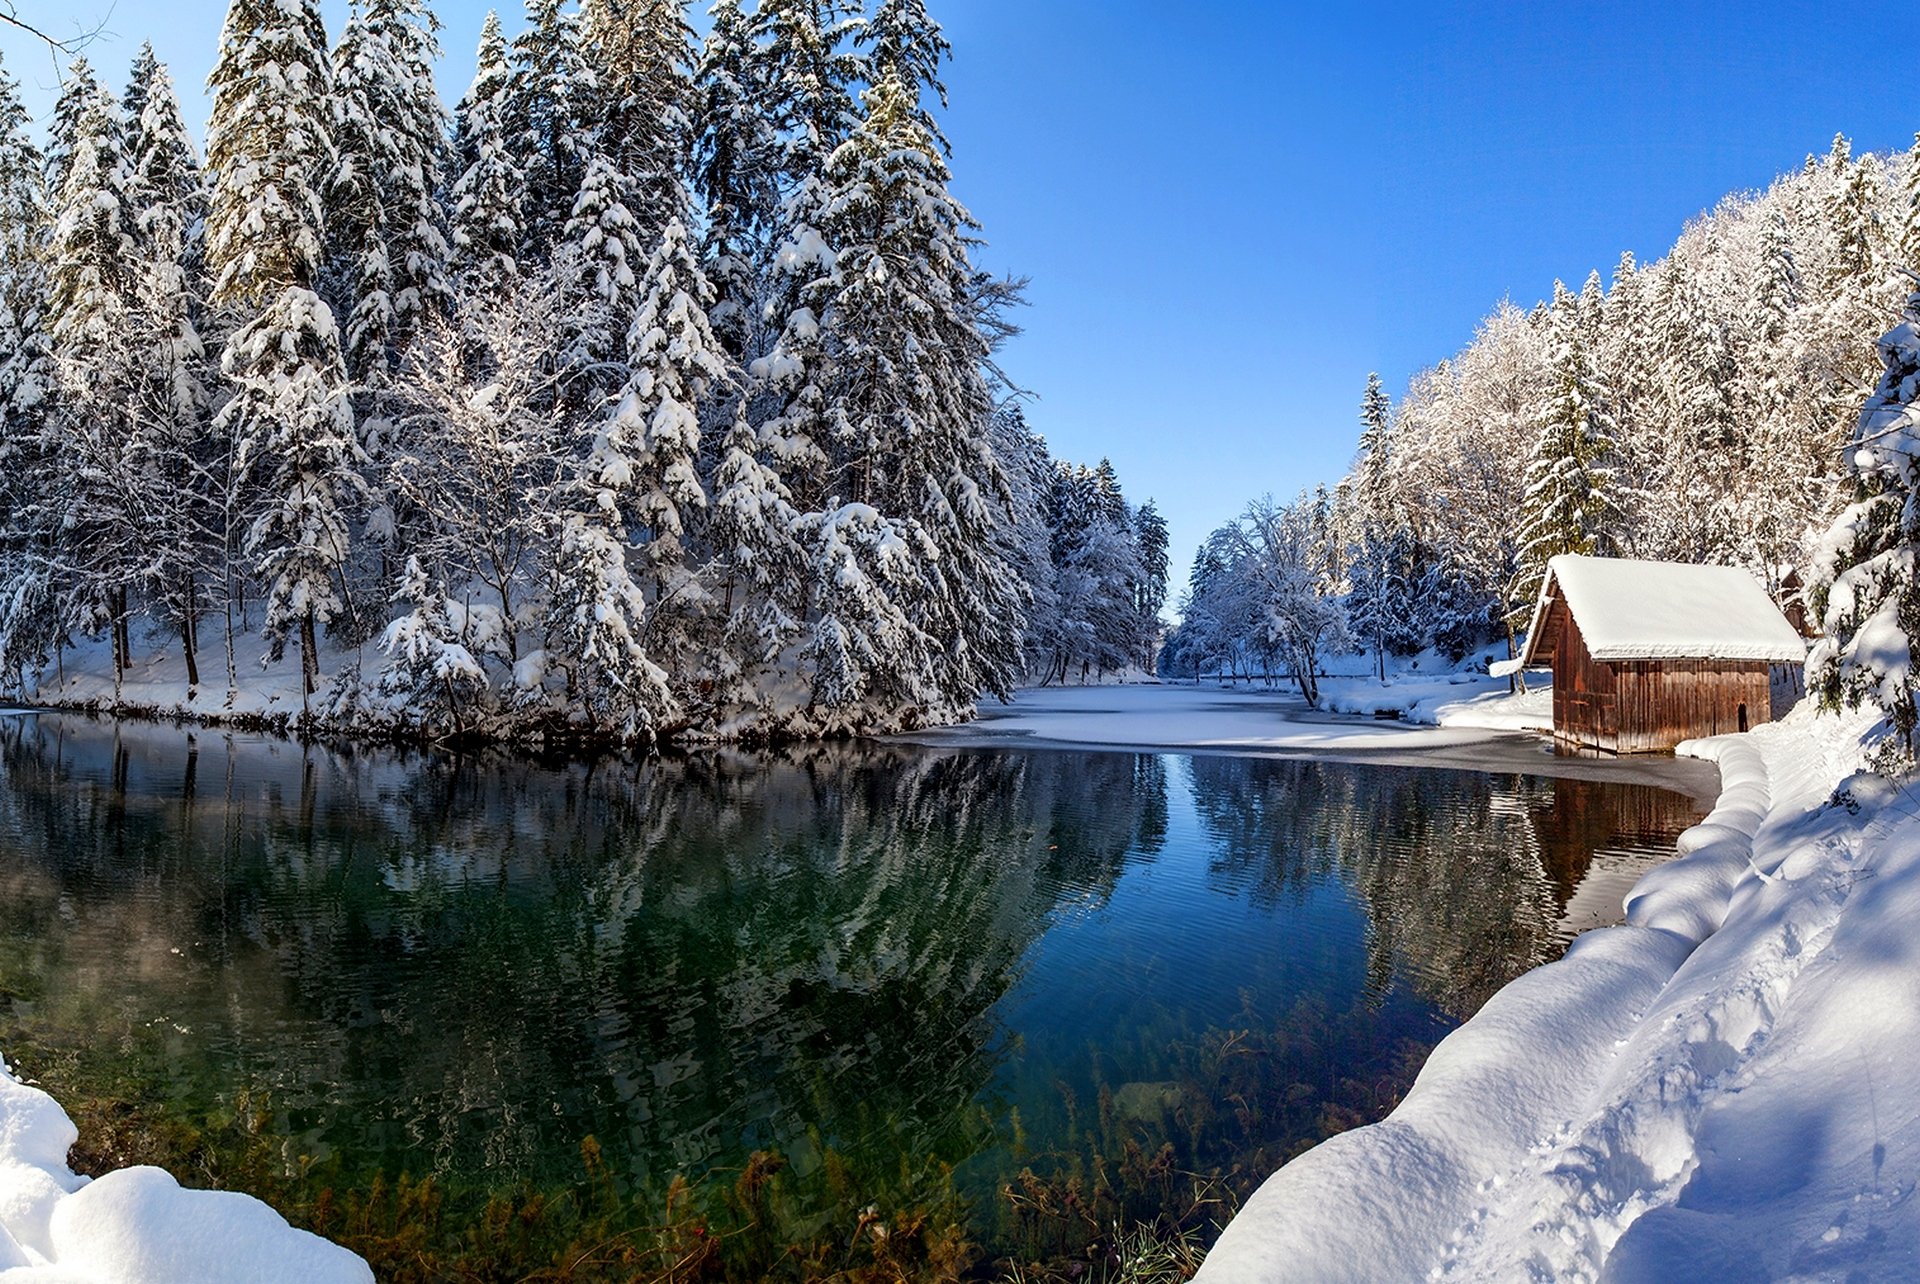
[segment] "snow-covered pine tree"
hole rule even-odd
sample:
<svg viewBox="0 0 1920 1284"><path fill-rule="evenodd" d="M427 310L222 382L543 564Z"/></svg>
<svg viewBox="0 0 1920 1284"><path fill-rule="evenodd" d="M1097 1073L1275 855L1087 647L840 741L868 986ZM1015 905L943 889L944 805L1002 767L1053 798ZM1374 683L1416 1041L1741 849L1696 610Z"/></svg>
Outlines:
<svg viewBox="0 0 1920 1284"><path fill-rule="evenodd" d="M208 434L210 405L205 352L198 325L205 301L198 269L198 238L206 211L199 164L168 69L145 47L136 63L125 102L139 104L139 115L130 120L128 197L135 225L135 315L142 354L137 362L140 385L132 444L141 473L148 481L151 531L150 596L162 615L178 630L190 685L199 684L197 621L212 590L206 568L217 564L226 537L219 521L225 496L222 464Z"/></svg>
<svg viewBox="0 0 1920 1284"><path fill-rule="evenodd" d="M327 191L327 230L339 268L340 292L351 301L345 339L347 366L356 379L381 384L397 365L401 348L425 318L446 313L452 304L446 266L450 256L438 194L446 158L446 121L434 85L431 66L438 55L437 20L421 0L365 0L350 17L333 55L333 138L337 160Z"/></svg>
<svg viewBox="0 0 1920 1284"><path fill-rule="evenodd" d="M682 224L669 223L658 250L643 269L645 294L628 332L624 366L630 373L610 415L603 421L570 487L576 511L564 516L555 548L548 651L568 674L575 698L585 701L596 726L627 738L652 734L662 723L678 716L681 705L664 668L686 678L693 619L706 604L706 592L688 561L687 516L707 503L697 470L700 448L699 409L711 390L728 379L728 362L705 319L711 294ZM582 197L595 189L595 174L612 170L596 155ZM651 602L641 577L652 580Z"/></svg>
<svg viewBox="0 0 1920 1284"><path fill-rule="evenodd" d="M1138 604L1145 575L1131 517L1110 462L1103 459L1096 469L1062 463L1055 465L1047 505L1052 596L1051 615L1038 623L1033 635L1049 661L1041 675L1043 683L1077 680L1122 669L1140 653L1144 636Z"/></svg>
<svg viewBox="0 0 1920 1284"><path fill-rule="evenodd" d="M1809 658L1809 686L1829 708L1869 706L1883 713L1895 734L1889 765L1909 763L1914 759L1914 732L1920 724L1920 652L1915 649L1920 636L1920 288L1909 299L1900 324L1883 336L1878 347L1885 372L1859 417L1848 462L1856 483L1856 499L1827 535L1815 565L1814 605L1823 614L1826 633Z"/></svg>
<svg viewBox="0 0 1920 1284"><path fill-rule="evenodd" d="M55 375L37 304L11 301L24 295L20 281L41 282L36 272L7 269L7 302L0 314L0 413L4 413L4 434L0 436L0 517L0 669L23 690L29 689L29 678L67 639L64 608L57 592L56 563L60 545L60 504L49 501L41 479L58 475L53 462L57 439L49 426L58 409ZM41 158L35 149L33 180L36 189L41 179Z"/></svg>
<svg viewBox="0 0 1920 1284"><path fill-rule="evenodd" d="M136 65L127 100L141 103L141 115L129 121L127 202L132 215L135 250L134 291L150 353L140 366L150 394L143 400L149 412L162 422L161 435L184 447L200 434L208 402L201 366L203 351L196 321L203 301L194 275L200 226L206 214L200 166L168 70L146 48Z"/></svg>
<svg viewBox="0 0 1920 1284"><path fill-rule="evenodd" d="M713 657L706 664L716 683L715 712L736 716L737 707L758 703L764 698L756 685L798 635L805 596L798 591L804 571L804 554L793 533L799 520L778 473L761 458L760 441L750 422L745 395L734 396L734 410L706 487L712 497L701 540L709 558L720 627Z"/></svg>
<svg viewBox="0 0 1920 1284"><path fill-rule="evenodd" d="M48 143L44 156L45 191L56 198L64 186L66 174L82 118L102 88L91 66L85 56L77 56L69 61L52 112L48 127Z"/></svg>
<svg viewBox="0 0 1920 1284"><path fill-rule="evenodd" d="M921 587L907 607L919 631L942 640L934 668L949 711L964 711L984 691L1006 696L1018 674L1024 611L1021 590L1010 570L1006 520L1010 491L989 443L991 404L982 370L988 346L975 324L967 246L975 222L947 191L947 170L935 142L922 126L909 88L890 79L868 91L868 117L829 162L822 232L836 250L834 281L826 314L835 379L828 421L833 424L841 493L919 526L936 556L922 567Z"/></svg>
<svg viewBox="0 0 1920 1284"><path fill-rule="evenodd" d="M868 504L830 502L822 511L804 513L795 531L806 558L805 578L812 618L801 657L809 666L812 729L820 734L860 727L902 727L925 721L949 699L933 669L932 653L940 644L923 632L903 604L921 587L923 563L938 555L922 531L890 519Z"/></svg>
<svg viewBox="0 0 1920 1284"><path fill-rule="evenodd" d="M1894 240L1898 267L1920 272L1920 133L1916 133L1914 144L1901 160L1901 178L1895 199L1896 234Z"/></svg>
<svg viewBox="0 0 1920 1284"><path fill-rule="evenodd" d="M526 179L509 131L513 73L496 14L488 12L477 49L475 78L457 110L453 153L457 174L448 197L454 270L470 297L504 288L519 275L517 257L525 234L522 211Z"/></svg>
<svg viewBox="0 0 1920 1284"><path fill-rule="evenodd" d="M41 462L48 467L34 482L41 501L58 505L59 541L53 553L59 579L66 584L63 624L91 634L104 625L111 630L116 681L129 663L130 616L147 553L139 479L132 454L133 406L142 352L131 328L135 278L134 217L128 199L130 174L118 101L98 84L73 128L49 246L49 327L64 412L46 424L53 434Z"/></svg>
<svg viewBox="0 0 1920 1284"><path fill-rule="evenodd" d="M822 359L821 292L833 269L833 249L821 230L828 189L824 171L827 160L861 121L852 88L863 76L862 60L846 46L855 25L845 0L765 0L757 6L751 23L754 51L751 80L779 139L774 165L780 204L767 240L770 258L761 274L760 325L764 336L749 345L759 355L749 368L768 409L760 418L779 467L801 508L813 508L826 502L826 369Z"/></svg>
<svg viewBox="0 0 1920 1284"><path fill-rule="evenodd" d="M303 689L311 695L318 677L317 630L348 608L343 572L349 552L352 507L366 490L334 315L314 290L325 244L321 189L336 164L331 141L330 62L317 0L233 0L209 83L214 101L208 131L208 163L213 175L206 249L214 302L246 317L227 341L221 369L235 390L218 419L234 444L233 473L248 517L244 547L267 584L264 633L276 658L296 628L302 651Z"/></svg>
<svg viewBox="0 0 1920 1284"><path fill-rule="evenodd" d="M517 257L522 269L545 264L560 242L580 195L597 122L591 117L597 93L595 76L582 51L577 14L565 9L565 0L527 0L528 28L512 41L514 74L509 83L506 119L513 155L520 161L524 178L521 220L525 237Z"/></svg>
<svg viewBox="0 0 1920 1284"><path fill-rule="evenodd" d="M0 560L0 669L15 675L36 656L45 620L20 613L16 605L47 598L31 586L44 581L33 514L36 496L31 483L55 384L43 327L46 295L44 159L33 142L32 125L13 78L0 72Z"/></svg>
<svg viewBox="0 0 1920 1284"><path fill-rule="evenodd" d="M1880 290L1890 275L1882 258L1886 232L1879 219L1880 191L1885 175L1874 155L1853 159L1847 138L1837 135L1825 164L1827 189L1822 208L1826 246L1823 281L1826 298L1823 323L1829 337L1830 367L1818 372L1824 383L1830 419L1828 441L1836 446L1844 439L1864 389L1872 384L1876 367L1874 341L1884 325L1886 305Z"/></svg>
<svg viewBox="0 0 1920 1284"><path fill-rule="evenodd" d="M1722 561L1731 555L1731 526L1724 503L1727 492L1726 460L1737 431L1733 402L1735 370L1725 316L1687 256L1677 250L1661 267L1653 304L1658 328L1658 363L1663 432L1646 446L1660 461L1653 471L1642 539L1644 552L1656 558L1690 562Z"/></svg>
<svg viewBox="0 0 1920 1284"><path fill-rule="evenodd" d="M645 293L627 336L628 379L588 458L585 471L595 479L601 497L612 495L622 514L644 535L640 560L654 578L658 610L672 603L675 616L698 604L704 593L693 581L689 565L688 528L693 511L706 508L707 497L696 467L700 456L700 414L712 395L729 383L730 365L706 318L711 292L684 227L676 220L668 225L658 248L645 268ZM680 646L657 645L655 651L678 654Z"/></svg>
<svg viewBox="0 0 1920 1284"><path fill-rule="evenodd" d="M462 614L450 597L446 583L429 575L417 556L408 556L395 599L407 608L386 627L379 644L389 657L376 684L386 715L401 725L454 736L466 730L471 709L488 689L487 673L470 648L456 616Z"/></svg>
<svg viewBox="0 0 1920 1284"><path fill-rule="evenodd" d="M1798 321L1806 293L1785 213L1777 208L1765 213L1758 246L1759 261L1739 331L1735 385L1742 456L1735 465L1736 554L1777 594L1783 567L1800 562L1811 489L1828 469L1815 453L1820 447L1799 409L1801 390Z"/></svg>
<svg viewBox="0 0 1920 1284"><path fill-rule="evenodd" d="M1143 672L1156 673L1155 653L1160 643L1163 629L1160 612L1166 597L1169 569L1169 534L1165 519L1150 498L1134 514L1133 533L1142 574L1134 602L1141 653L1140 661Z"/></svg>
<svg viewBox="0 0 1920 1284"><path fill-rule="evenodd" d="M918 105L921 125L946 150L951 151L925 99L929 92L944 109L948 104L947 90L941 78L941 65L953 52L939 25L928 14L923 0L882 0L858 29L856 44L864 49L866 78L874 85L893 78L906 86Z"/></svg>
<svg viewBox="0 0 1920 1284"><path fill-rule="evenodd" d="M1415 604L1410 536L1404 526L1390 525L1370 527L1348 550L1346 561L1348 588L1345 598L1348 629L1354 639L1374 654L1376 674L1381 683L1386 682L1385 657L1389 649L1397 649L1411 622Z"/></svg>
<svg viewBox="0 0 1920 1284"><path fill-rule="evenodd" d="M1560 554L1608 554L1613 552L1617 509L1613 494L1611 427L1594 361L1571 314L1552 318L1552 363L1558 383L1553 396L1541 409L1539 424L1527 468L1521 505L1518 568L1507 592L1509 632L1525 622L1537 598L1549 559Z"/></svg>
<svg viewBox="0 0 1920 1284"><path fill-rule="evenodd" d="M644 285L638 278L647 262L638 225L621 195L629 186L607 157L596 152L590 159L556 258L570 277L567 290L574 310L568 340L561 355L564 366L572 372L572 393L577 405L596 408L601 396L620 385L626 376L621 345Z"/></svg>
<svg viewBox="0 0 1920 1284"><path fill-rule="evenodd" d="M858 29L854 5L844 0L761 0L750 19L756 66L751 78L781 138L779 169L784 190L789 191L819 174L829 156L860 123L861 113L852 88L867 75L863 60L849 46L849 39Z"/></svg>
<svg viewBox="0 0 1920 1284"><path fill-rule="evenodd" d="M777 141L753 76L757 69L750 25L739 0L720 0L712 9L712 27L703 45L694 80L694 187L707 213L702 248L703 265L717 297L709 315L717 335L736 360L745 360L753 328L757 265L775 217L777 202Z"/></svg>
<svg viewBox="0 0 1920 1284"><path fill-rule="evenodd" d="M85 395L98 378L99 351L125 327L134 273L134 218L127 199L130 173L118 103L104 87L96 84L76 123L63 170L65 180L55 198L55 221L47 257L52 270L49 298L50 329L61 356L64 380L72 394ZM106 393L102 401L119 401L118 393Z"/></svg>
<svg viewBox="0 0 1920 1284"><path fill-rule="evenodd" d="M692 30L685 18L686 0L582 0L582 33L596 70L599 95L595 149L628 184L620 195L637 223L640 244L650 251L671 221L687 219L687 186L692 133L693 91L690 76Z"/></svg>
<svg viewBox="0 0 1920 1284"><path fill-rule="evenodd" d="M1362 398L1360 453L1344 496L1352 534L1347 556L1349 587L1347 598L1348 624L1352 634L1374 652L1377 677L1385 682L1385 657L1389 647L1401 649L1413 609L1413 554L1411 533L1396 492L1391 451L1391 407L1377 373L1370 373Z"/></svg>

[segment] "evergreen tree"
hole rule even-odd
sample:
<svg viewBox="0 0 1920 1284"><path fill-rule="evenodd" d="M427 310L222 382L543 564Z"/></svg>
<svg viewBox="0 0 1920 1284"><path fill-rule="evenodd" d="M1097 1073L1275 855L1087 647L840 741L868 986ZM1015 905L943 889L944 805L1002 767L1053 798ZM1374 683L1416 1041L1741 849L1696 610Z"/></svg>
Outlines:
<svg viewBox="0 0 1920 1284"><path fill-rule="evenodd" d="M684 16L686 0L583 0L584 35L598 73L599 106L595 116L598 126L595 150L625 181L620 197L635 218L642 246L654 246L670 222L687 218L686 179L692 142L693 89L690 78L692 32Z"/></svg>
<svg viewBox="0 0 1920 1284"><path fill-rule="evenodd" d="M1613 448L1607 411L1593 363L1575 324L1557 325L1553 357L1558 389L1544 410L1527 468L1520 515L1520 553L1518 569L1508 593L1510 629L1526 620L1537 597L1550 558L1563 554L1609 554L1613 547L1616 512L1610 456Z"/></svg>
<svg viewBox="0 0 1920 1284"><path fill-rule="evenodd" d="M56 198L65 185L66 173L81 126L81 119L91 107L102 88L89 63L83 56L76 56L69 62L54 105L48 131L48 145L45 155L45 190Z"/></svg>
<svg viewBox="0 0 1920 1284"><path fill-rule="evenodd" d="M106 88L97 85L76 124L64 170L64 182L56 198L56 218L49 249L52 272L49 302L52 334L67 367L72 391L83 394L96 382L101 352L126 325L126 312L132 292L134 222L127 198L130 175L118 105Z"/></svg>
<svg viewBox="0 0 1920 1284"><path fill-rule="evenodd" d="M1895 199L1897 266L1909 272L1920 272L1920 133L1916 133L1914 146L1905 154L1901 169L1901 182Z"/></svg>
<svg viewBox="0 0 1920 1284"><path fill-rule="evenodd" d="M221 369L235 390L219 418L234 444L234 473L250 515L244 545L267 583L264 631L276 659L293 629L299 631L305 692L312 694L318 677L317 630L347 608L342 571L349 555L351 507L365 490L334 317L314 289L324 250L321 187L335 169L328 102L330 71L324 28L316 0L234 0L227 16L218 60L209 79L214 104L208 132L208 161L214 177L206 249L215 302L247 315L227 342Z"/></svg>
<svg viewBox="0 0 1920 1284"><path fill-rule="evenodd" d="M672 582L684 575L688 559L688 523L692 510L705 508L707 499L696 468L700 453L700 411L713 393L728 381L729 365L708 324L705 308L712 290L702 274L684 228L677 221L668 225L660 246L646 267L647 291L628 334L627 363L631 371L624 390L598 440L587 467L646 535L643 561L661 583L660 594L685 597L690 590Z"/></svg>
<svg viewBox="0 0 1920 1284"><path fill-rule="evenodd" d="M45 475L46 425L54 406L54 378L44 329L47 288L42 250L45 235L44 158L32 141L30 122L13 79L0 72L0 671L17 677L38 666L61 637L52 591L49 546L57 533L50 506L43 503L36 481Z"/></svg>
<svg viewBox="0 0 1920 1284"><path fill-rule="evenodd" d="M507 129L524 176L522 218L525 237L518 258L522 268L546 263L572 217L586 172L594 128L595 78L582 50L577 15L564 9L564 0L527 0L528 28L513 40L514 75L508 92Z"/></svg>
<svg viewBox="0 0 1920 1284"><path fill-rule="evenodd" d="M877 84L892 79L905 86L920 107L920 124L946 150L951 150L924 100L929 91L942 107L948 106L947 91L941 79L941 65L951 54L951 48L940 27L926 12L924 0L882 0L860 28L857 41L866 51L864 71L870 83Z"/></svg>
<svg viewBox="0 0 1920 1284"><path fill-rule="evenodd" d="M204 302L197 268L198 234L206 212L199 164L167 69L145 48L136 65L126 102L140 104L139 115L131 120L129 197L135 224L135 296L141 389L133 442L135 460L150 489L150 579L154 601L179 634L190 687L199 684L197 621L209 598L208 566L217 565L226 534L221 528L222 472L207 432L210 397L199 321Z"/></svg>
<svg viewBox="0 0 1920 1284"><path fill-rule="evenodd" d="M836 380L829 416L840 458L840 493L888 509L921 528L934 552L909 609L920 632L944 642L933 660L940 688L953 709L968 707L978 691L1007 695L1018 670L1024 603L1009 569L1004 515L1011 496L988 439L991 405L981 367L988 353L969 301L968 237L976 224L947 191L947 168L918 118L906 87L891 79L868 92L868 118L829 163L826 238L837 248L833 292L827 314Z"/></svg>
<svg viewBox="0 0 1920 1284"><path fill-rule="evenodd" d="M1149 499L1134 514L1133 533L1142 574L1134 603L1142 649L1141 664L1143 672L1156 673L1155 652L1160 642L1162 627L1160 612L1166 597L1169 569L1169 532L1164 518L1159 512L1153 500Z"/></svg>
<svg viewBox="0 0 1920 1284"><path fill-rule="evenodd" d="M570 698L596 729L627 739L648 739L678 714L665 671L650 659L643 641L649 611L643 590L631 573L611 500L603 504L597 483L590 477L581 480L581 508L559 516L550 597L549 651L566 671Z"/></svg>
<svg viewBox="0 0 1920 1284"><path fill-rule="evenodd" d="M796 590L804 570L804 555L794 533L799 520L778 473L763 461L758 436L749 422L746 397L738 396L707 487L712 505L703 533L716 585L721 628L709 667L722 687L715 705L751 699L756 678L777 661L799 632L801 607Z"/></svg>
<svg viewBox="0 0 1920 1284"><path fill-rule="evenodd" d="M625 374L619 365L621 337L629 324L640 286L635 273L647 263L638 225L620 195L626 183L605 157L595 154L590 161L562 239L564 247L560 261L571 278L568 297L574 301L572 332L563 357L566 365L582 378L576 390L581 399L591 404L597 391L618 386Z"/></svg>
<svg viewBox="0 0 1920 1284"><path fill-rule="evenodd" d="M829 184L824 172L827 160L860 122L852 87L862 76L861 60L844 46L853 25L843 0L763 0L751 20L755 51L752 81L779 140L774 168L780 204L768 241L771 253L761 282L761 321L766 335L754 348L764 354L749 367L772 411L762 418L784 475L803 507L825 504L826 374L822 361L822 307L833 265L833 251L822 229Z"/></svg>
<svg viewBox="0 0 1920 1284"><path fill-rule="evenodd" d="M31 140L31 122L20 99L17 82L0 71L0 464L0 495L7 496L6 514L14 514L24 497L14 490L23 477L20 457L25 440L35 437L41 413L48 405L52 384L43 331L46 286L42 248L46 230L46 207L43 184L44 158Z"/></svg>
<svg viewBox="0 0 1920 1284"><path fill-rule="evenodd" d="M459 168L449 198L453 266L470 294L505 287L519 275L517 258L525 233L521 215L526 181L509 133L513 75L496 14L487 13L477 53L475 77L455 116L454 164Z"/></svg>
<svg viewBox="0 0 1920 1284"><path fill-rule="evenodd" d="M47 469L35 482L43 501L54 503L60 540L52 551L58 575L70 586L61 620L88 633L104 625L112 630L116 681L127 666L131 601L144 562L143 515L131 454L133 389L137 381L138 348L129 342L135 264L132 213L128 204L129 170L118 103L105 88L97 85L73 129L49 249L49 328L65 412L45 424L52 432L40 459Z"/></svg>
<svg viewBox="0 0 1920 1284"><path fill-rule="evenodd" d="M432 63L438 56L437 21L420 0L368 0L350 17L333 56L333 138L338 163L328 189L328 232L341 266L342 290L352 301L345 335L348 370L358 379L381 382L397 364L400 349L425 318L447 312L452 298L446 268L450 255L438 195L445 158L445 119L433 84Z"/></svg>
<svg viewBox="0 0 1920 1284"><path fill-rule="evenodd" d="M703 265L717 295L710 317L716 332L735 359L745 359L752 334L757 261L775 218L777 138L760 104L750 23L737 0L722 0L713 7L713 23L695 73L694 186L706 210L706 229L702 244Z"/></svg>
<svg viewBox="0 0 1920 1284"><path fill-rule="evenodd" d="M1898 737L1897 754L1908 763L1914 758L1914 731L1920 720L1915 691L1920 691L1920 553L1920 352L1920 291L1909 297L1901 323L1883 337L1878 347L1885 372L1861 413L1848 458L1856 486L1856 499L1826 536L1816 568L1815 604L1824 616L1826 634L1809 659L1809 684L1828 708L1869 706L1882 712Z"/></svg>
<svg viewBox="0 0 1920 1284"><path fill-rule="evenodd" d="M1413 602L1414 575L1412 537L1394 490L1390 405L1377 373L1370 373L1362 398L1360 452L1346 506L1353 510L1357 525L1347 559L1349 588L1347 600L1349 630L1374 652L1377 677L1385 682L1385 655L1389 648L1405 649Z"/></svg>

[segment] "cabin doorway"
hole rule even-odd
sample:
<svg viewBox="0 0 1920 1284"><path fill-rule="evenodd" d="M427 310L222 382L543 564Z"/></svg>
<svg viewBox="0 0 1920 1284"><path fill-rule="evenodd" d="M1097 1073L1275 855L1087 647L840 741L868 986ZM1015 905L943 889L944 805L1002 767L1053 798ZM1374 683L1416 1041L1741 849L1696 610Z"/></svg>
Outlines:
<svg viewBox="0 0 1920 1284"><path fill-rule="evenodd" d="M1744 733L1749 730L1748 708L1745 703L1740 703L1737 709L1737 728L1740 733Z"/></svg>

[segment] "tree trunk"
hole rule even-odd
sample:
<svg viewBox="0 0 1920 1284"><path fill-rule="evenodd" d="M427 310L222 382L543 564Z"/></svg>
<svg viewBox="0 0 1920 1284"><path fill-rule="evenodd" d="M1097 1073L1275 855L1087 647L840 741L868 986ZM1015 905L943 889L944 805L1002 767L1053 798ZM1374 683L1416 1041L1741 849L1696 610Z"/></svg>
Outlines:
<svg viewBox="0 0 1920 1284"><path fill-rule="evenodd" d="M225 610L225 624L224 637L226 666L229 683L229 708L237 694L237 666L235 654L234 615L235 603L230 593Z"/></svg>
<svg viewBox="0 0 1920 1284"><path fill-rule="evenodd" d="M303 685L303 704L315 692L317 675L316 632L313 613L310 609L303 618L301 625L301 658Z"/></svg>
<svg viewBox="0 0 1920 1284"><path fill-rule="evenodd" d="M197 623L190 611L181 622L181 637L186 670L190 688L196 689L201 684L197 660Z"/></svg>
<svg viewBox="0 0 1920 1284"><path fill-rule="evenodd" d="M116 695L127 664L124 625L125 598L124 590L115 589L108 592L108 603L112 616L110 623L110 634L115 674Z"/></svg>

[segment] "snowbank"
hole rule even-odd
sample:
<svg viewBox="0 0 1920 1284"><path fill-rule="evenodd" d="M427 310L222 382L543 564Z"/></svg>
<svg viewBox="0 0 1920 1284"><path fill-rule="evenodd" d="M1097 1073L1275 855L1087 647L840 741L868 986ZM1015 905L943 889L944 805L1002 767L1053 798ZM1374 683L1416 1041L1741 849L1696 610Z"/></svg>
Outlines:
<svg viewBox="0 0 1920 1284"><path fill-rule="evenodd" d="M1581 936L1564 959L1518 978L1435 1050L1407 1098L1384 1122L1337 1136L1273 1174L1231 1224L1201 1271L1201 1280L1729 1280L1803 1278L1906 1281L1920 1276L1920 1100L1911 1080L1920 1042L1920 807L1878 778L1848 775L1860 761L1864 722L1817 717L1804 706L1783 723L1682 748L1719 760L1725 788L1712 815L1681 838L1682 858L1655 869L1629 895L1627 924Z"/></svg>
<svg viewBox="0 0 1920 1284"><path fill-rule="evenodd" d="M17 1081L0 1062L0 1284L368 1284L374 1276L360 1257L308 1232L293 1229L265 1203L240 1193L182 1189L168 1173L153 1167L130 1167L91 1181L69 1172L65 1158L78 1133L69 1118L48 1093Z"/></svg>
<svg viewBox="0 0 1920 1284"><path fill-rule="evenodd" d="M985 705L974 723L910 733L900 738L917 742L976 743L1013 739L1034 746L1351 753L1390 749L1407 750L1467 745L1488 739L1483 730L1408 726L1392 721L1361 720L1310 709L1292 691L1224 686L1194 685L1023 688L1007 706Z"/></svg>
<svg viewBox="0 0 1920 1284"><path fill-rule="evenodd" d="M1395 713L1408 722L1439 727L1511 731L1552 730L1551 686L1537 683L1525 693L1510 694L1508 678L1473 672L1424 675L1413 673L1392 674L1385 685L1374 679L1327 679L1321 688L1329 712L1361 716Z"/></svg>

